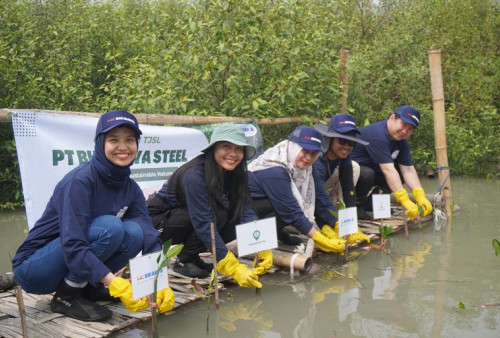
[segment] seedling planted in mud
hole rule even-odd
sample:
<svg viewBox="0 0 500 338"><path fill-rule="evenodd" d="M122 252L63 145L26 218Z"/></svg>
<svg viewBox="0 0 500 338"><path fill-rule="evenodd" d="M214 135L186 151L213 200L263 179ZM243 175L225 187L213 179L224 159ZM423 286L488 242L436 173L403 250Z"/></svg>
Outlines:
<svg viewBox="0 0 500 338"><path fill-rule="evenodd" d="M209 331L209 321L210 307L210 303L211 295L214 289L215 285L215 270L212 270L209 286L206 289L201 287L198 283L197 285L195 278L191 282L193 291L197 297L207 299L207 305L206 326L206 332L208 335Z"/></svg>
<svg viewBox="0 0 500 338"><path fill-rule="evenodd" d="M161 270L169 265L171 258L177 256L183 248L183 244L179 244L171 247L172 240L170 239L164 243L162 252L163 254L163 260L162 258L162 254L158 255L157 262L158 266L154 281L154 291L152 297L152 301L156 303L157 297L157 287L158 277ZM156 306L151 308L152 316L152 337L158 337L157 322L157 310Z"/></svg>

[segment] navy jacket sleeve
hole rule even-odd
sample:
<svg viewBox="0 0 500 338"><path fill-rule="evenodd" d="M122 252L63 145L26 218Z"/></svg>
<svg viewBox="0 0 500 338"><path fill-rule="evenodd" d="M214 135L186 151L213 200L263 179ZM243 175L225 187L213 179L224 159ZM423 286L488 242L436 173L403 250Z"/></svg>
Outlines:
<svg viewBox="0 0 500 338"><path fill-rule="evenodd" d="M326 160L323 158L318 158L313 165L313 175L315 186L315 216L330 226L334 226L337 219L330 211L336 212L336 209L333 204L332 204L324 187L324 183L328 178L328 170L326 164ZM326 224L317 224L321 227Z"/></svg>
<svg viewBox="0 0 500 338"><path fill-rule="evenodd" d="M251 172L250 191L253 198L262 198L267 197L271 203L276 213L285 223L293 226L303 234L307 234L311 229L313 225L305 216L293 194L291 186L291 179L286 169L279 167L272 167L272 168Z"/></svg>
<svg viewBox="0 0 500 338"><path fill-rule="evenodd" d="M54 207L59 211L59 220L60 234L64 256L68 269L79 276L88 280L95 286L106 274L110 272L109 268L95 256L91 249L87 234L88 226L92 220L91 210L94 187L90 181L83 179L76 178L65 183L70 186L62 189L62 195L51 199L51 203L58 204Z"/></svg>
<svg viewBox="0 0 500 338"><path fill-rule="evenodd" d="M217 229L209 201L208 190L204 178L202 170L197 170L197 168L192 168L191 170L187 170L182 179L182 187L186 198L186 202L192 224L195 232L207 249L211 251L211 238L210 223L214 222L215 229ZM219 233L215 230L215 237L217 261L219 261L227 256L227 250L224 242Z"/></svg>
<svg viewBox="0 0 500 338"><path fill-rule="evenodd" d="M339 178L342 190L343 200L347 208L355 206L356 197L354 184L353 179L353 174L352 161L349 156L343 160L339 167Z"/></svg>

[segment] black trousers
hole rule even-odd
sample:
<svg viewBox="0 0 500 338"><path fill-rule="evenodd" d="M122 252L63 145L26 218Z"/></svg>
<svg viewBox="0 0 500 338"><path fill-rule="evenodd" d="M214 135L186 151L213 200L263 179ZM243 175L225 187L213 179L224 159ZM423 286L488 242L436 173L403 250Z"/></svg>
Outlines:
<svg viewBox="0 0 500 338"><path fill-rule="evenodd" d="M148 209L152 218L155 228L161 231L160 238L163 243L172 238L172 244L184 243L183 250L179 253L178 257L182 262L192 261L195 256L202 252L211 251L211 247L207 248L195 232L191 221L188 209L186 207L170 208L165 208L165 203L162 210L159 209L160 201L154 199L148 203ZM236 238L235 224L229 224L228 219L229 213L227 209L220 207L215 213L217 220L215 229L226 243L230 242ZM205 240L211 241L211 237ZM155 212L151 211L155 208Z"/></svg>
<svg viewBox="0 0 500 338"><path fill-rule="evenodd" d="M259 219L267 218L272 217L276 217L276 223L278 232L282 228L287 225L281 218L277 216L273 207L270 201L266 198L261 199L251 199L251 204L253 209L257 215Z"/></svg>
<svg viewBox="0 0 500 338"><path fill-rule="evenodd" d="M356 194L358 202L367 210L372 210L372 202L370 190L375 186L376 186L386 194L390 194L392 192L388 185L388 184L384 175L380 169L375 169L371 167L360 165L360 175L358 181L356 185ZM396 166L396 170L397 170L400 177L402 183L404 183L404 180L398 166Z"/></svg>

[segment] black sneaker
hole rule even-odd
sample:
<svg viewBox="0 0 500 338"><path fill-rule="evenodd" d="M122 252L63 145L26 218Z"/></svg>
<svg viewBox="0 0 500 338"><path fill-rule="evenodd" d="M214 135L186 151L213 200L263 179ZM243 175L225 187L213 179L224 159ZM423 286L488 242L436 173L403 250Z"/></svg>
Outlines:
<svg viewBox="0 0 500 338"><path fill-rule="evenodd" d="M83 292L82 288L77 288L71 287L64 282L63 282L52 298L50 305L52 312L59 313L72 318L83 321L104 321L108 319L112 316L112 311L103 306L82 297L81 294Z"/></svg>
<svg viewBox="0 0 500 338"><path fill-rule="evenodd" d="M278 234L278 239L285 244L292 245L296 246L302 243L302 240L296 236L290 235L286 230L282 229L278 229L277 236Z"/></svg>
<svg viewBox="0 0 500 338"><path fill-rule="evenodd" d="M117 302L121 299L110 296L109 289L105 287L101 284L98 288L93 286L89 283L83 289L82 296L87 299L95 302L98 301L102 301Z"/></svg>
<svg viewBox="0 0 500 338"><path fill-rule="evenodd" d="M208 263L204 261L201 257L197 256L195 259L195 264L200 268L210 273L212 272L213 268L213 263Z"/></svg>
<svg viewBox="0 0 500 338"><path fill-rule="evenodd" d="M181 262L177 260L174 265L173 270L174 271L188 277L197 278L204 278L208 277L209 273L208 271L201 268L194 262Z"/></svg>

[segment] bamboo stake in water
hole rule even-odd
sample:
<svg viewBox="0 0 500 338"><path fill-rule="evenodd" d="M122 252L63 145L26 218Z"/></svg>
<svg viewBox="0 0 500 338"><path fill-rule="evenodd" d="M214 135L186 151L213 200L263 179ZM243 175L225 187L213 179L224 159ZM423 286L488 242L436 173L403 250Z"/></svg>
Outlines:
<svg viewBox="0 0 500 338"><path fill-rule="evenodd" d="M450 172L448 164L447 150L446 133L445 110L441 64L441 50L430 50L428 53L429 59L431 83L432 97L434 116L434 127L435 147L438 170L438 175L442 191L441 192L445 199L445 212L448 220L451 220L451 205L452 201L451 190Z"/></svg>
<svg viewBox="0 0 500 338"><path fill-rule="evenodd" d="M27 331L26 316L23 298L22 294L22 290L21 286L17 285L14 288L19 309L22 331L23 338L27 338L28 336Z"/></svg>
<svg viewBox="0 0 500 338"><path fill-rule="evenodd" d="M216 250L215 237L215 233L214 224L212 221L210 224L211 236L212 250L213 262L213 266L215 277L215 301L216 309L219 310L219 299L218 286L218 282L217 263Z"/></svg>

